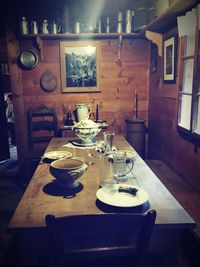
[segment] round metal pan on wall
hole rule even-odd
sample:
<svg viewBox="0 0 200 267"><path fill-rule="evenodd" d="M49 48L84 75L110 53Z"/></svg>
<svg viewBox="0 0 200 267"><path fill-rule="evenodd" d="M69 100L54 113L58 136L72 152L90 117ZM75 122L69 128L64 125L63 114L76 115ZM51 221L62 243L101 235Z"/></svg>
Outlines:
<svg viewBox="0 0 200 267"><path fill-rule="evenodd" d="M25 70L29 70L33 69L38 65L39 61L39 59L37 53L34 52L30 50L26 50L28 51L23 51L20 55L18 59L20 67Z"/></svg>

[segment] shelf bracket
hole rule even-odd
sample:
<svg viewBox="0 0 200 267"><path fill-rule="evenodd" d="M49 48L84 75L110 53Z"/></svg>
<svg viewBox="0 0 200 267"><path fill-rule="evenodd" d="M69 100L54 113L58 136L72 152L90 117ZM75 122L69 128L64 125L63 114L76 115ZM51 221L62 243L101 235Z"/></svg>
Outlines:
<svg viewBox="0 0 200 267"><path fill-rule="evenodd" d="M158 55L161 56L162 56L162 50L163 36L162 34L146 30L145 33L145 37L149 40L156 44L158 48Z"/></svg>
<svg viewBox="0 0 200 267"><path fill-rule="evenodd" d="M42 40L38 35L35 40L37 45L38 50L39 50L41 62L42 61L44 60L43 55L43 44Z"/></svg>

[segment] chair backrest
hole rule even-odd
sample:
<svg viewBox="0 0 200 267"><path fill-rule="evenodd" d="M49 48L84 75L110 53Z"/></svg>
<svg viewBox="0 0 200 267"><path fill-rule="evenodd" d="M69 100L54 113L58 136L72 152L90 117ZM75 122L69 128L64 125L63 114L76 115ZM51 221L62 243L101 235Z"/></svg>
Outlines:
<svg viewBox="0 0 200 267"><path fill-rule="evenodd" d="M33 110L32 109L28 110L28 130L29 144L29 148L33 148L35 143L44 143L49 141L52 137L56 136L57 128L57 122L56 113L54 110L50 110L46 108L47 109L43 109ZM36 136L35 132L39 132Z"/></svg>
<svg viewBox="0 0 200 267"><path fill-rule="evenodd" d="M153 209L146 214L120 214L116 213L104 214L68 216L57 218L52 215L46 215L46 222L51 238L55 247L54 249L56 258L56 266L66 266L65 262L70 260L77 259L87 253L87 255L92 255L95 260L94 266L102 260L104 266L107 260L113 258L118 264L120 259L132 260L133 266L138 267L144 266L147 256L148 247L153 227L155 222L156 213Z"/></svg>

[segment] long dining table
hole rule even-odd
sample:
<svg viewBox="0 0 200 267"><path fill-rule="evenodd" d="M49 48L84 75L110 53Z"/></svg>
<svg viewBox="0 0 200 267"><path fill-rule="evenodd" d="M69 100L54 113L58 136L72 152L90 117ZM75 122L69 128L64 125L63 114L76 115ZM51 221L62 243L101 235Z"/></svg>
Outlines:
<svg viewBox="0 0 200 267"><path fill-rule="evenodd" d="M133 151L136 155L134 165L132 172L133 179L133 183L145 190L148 194L148 201L136 207L117 207L103 203L97 199L96 193L99 188L99 179L102 154L93 148L81 148L70 145L68 138L53 138L50 142L45 152L56 151L70 151L74 157L79 157L84 158L88 167L84 174L79 179L80 185L72 192L58 186L54 178L49 171L49 164L42 159L38 165L35 172L26 189L26 190L13 215L8 226L9 230L18 235L19 245L21 247L22 259L22 266L34 266L33 262L36 254L42 254L47 246L47 232L45 222L45 216L48 214L53 214L58 217L62 216L111 212L137 212L144 213L151 209L155 209L157 213L156 221L149 248L151 254L160 255L163 261L162 266L176 266L176 257L181 233L185 230L190 230L195 228L195 222L191 217L149 167L122 135L116 135L114 139L114 145L118 149L124 149Z"/></svg>

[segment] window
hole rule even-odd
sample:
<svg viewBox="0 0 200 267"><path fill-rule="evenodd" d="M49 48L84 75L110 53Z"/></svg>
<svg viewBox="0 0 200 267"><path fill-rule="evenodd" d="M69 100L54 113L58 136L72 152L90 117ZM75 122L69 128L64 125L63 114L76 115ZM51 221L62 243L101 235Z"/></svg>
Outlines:
<svg viewBox="0 0 200 267"><path fill-rule="evenodd" d="M178 131L182 134L187 137L192 141L200 140L200 79L198 73L199 68L200 70L200 36L198 27L195 28L196 22L194 26L194 31L187 32L181 39L181 49L180 80L179 101L178 120ZM195 21L197 16L196 8L195 13Z"/></svg>

